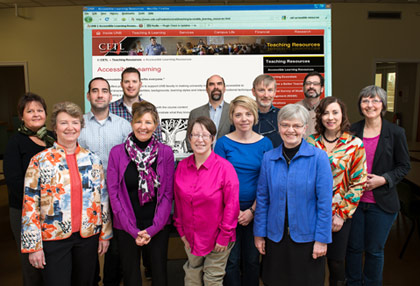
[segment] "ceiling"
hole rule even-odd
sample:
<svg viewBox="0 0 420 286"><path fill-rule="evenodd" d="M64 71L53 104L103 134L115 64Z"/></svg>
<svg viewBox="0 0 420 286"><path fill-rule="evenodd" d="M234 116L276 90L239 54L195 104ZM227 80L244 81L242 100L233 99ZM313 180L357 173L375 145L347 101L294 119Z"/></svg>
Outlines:
<svg viewBox="0 0 420 286"><path fill-rule="evenodd" d="M195 5L237 5L260 4L280 4L294 4L299 3L303 4L318 3L383 3L406 4L418 4L420 0L329 0L325 1L307 0L292 1L282 0L261 1L255 0L0 0L0 8L15 8L16 4L18 8L31 7L65 6L130 6L134 5L139 6L151 6L184 5L188 6Z"/></svg>

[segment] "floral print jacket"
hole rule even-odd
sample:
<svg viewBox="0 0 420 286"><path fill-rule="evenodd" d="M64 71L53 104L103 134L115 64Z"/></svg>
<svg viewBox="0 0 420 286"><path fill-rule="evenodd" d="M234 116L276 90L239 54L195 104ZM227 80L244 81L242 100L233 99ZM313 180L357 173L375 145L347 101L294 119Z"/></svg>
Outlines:
<svg viewBox="0 0 420 286"><path fill-rule="evenodd" d="M39 153L32 158L26 173L24 185L24 194L22 214L21 247L23 253L30 253L43 249L42 241L60 240L67 238L72 235L71 222L71 197L70 174L66 159L66 153L63 147L55 142L54 146ZM82 209L80 235L85 238L100 233L100 240L106 240L112 238L112 229L108 194L105 183L103 168L99 157L90 151L78 146L75 153L82 185Z"/></svg>

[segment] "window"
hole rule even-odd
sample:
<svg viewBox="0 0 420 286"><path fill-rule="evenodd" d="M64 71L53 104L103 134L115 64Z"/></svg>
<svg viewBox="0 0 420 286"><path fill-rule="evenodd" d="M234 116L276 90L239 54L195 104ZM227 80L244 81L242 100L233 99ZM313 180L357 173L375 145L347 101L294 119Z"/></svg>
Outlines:
<svg viewBox="0 0 420 286"><path fill-rule="evenodd" d="M375 85L382 87L383 89L387 91L387 112L394 112L395 87L396 87L396 63L377 63L376 68L375 81Z"/></svg>

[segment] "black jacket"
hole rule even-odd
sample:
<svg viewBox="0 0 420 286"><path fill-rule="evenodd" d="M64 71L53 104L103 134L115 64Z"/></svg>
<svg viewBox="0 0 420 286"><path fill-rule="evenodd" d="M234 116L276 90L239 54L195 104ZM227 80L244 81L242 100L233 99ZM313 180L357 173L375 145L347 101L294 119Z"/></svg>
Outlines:
<svg viewBox="0 0 420 286"><path fill-rule="evenodd" d="M388 183L373 190L374 197L378 206L386 212L391 213L399 212L400 204L397 191L396 186L410 170L410 160L407 142L404 129L383 119L382 120L382 126L380 136L374 157L372 168L372 173L376 175L383 176ZM363 139L363 133L365 124L365 120L358 121L351 126L351 130L355 135L361 139Z"/></svg>

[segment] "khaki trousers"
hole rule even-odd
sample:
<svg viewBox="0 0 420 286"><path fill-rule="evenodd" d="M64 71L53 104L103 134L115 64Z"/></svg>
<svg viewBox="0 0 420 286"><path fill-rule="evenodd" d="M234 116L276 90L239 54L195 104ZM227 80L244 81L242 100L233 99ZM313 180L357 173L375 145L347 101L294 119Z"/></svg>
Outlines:
<svg viewBox="0 0 420 286"><path fill-rule="evenodd" d="M226 251L222 252L216 252L212 251L208 254L204 256L196 256L191 253L190 249L185 249L188 258L187 262L183 266L185 273L185 277L184 281L186 286L203 286L203 282L205 286L222 286L225 273L225 269L228 257L234 245L234 242L230 242Z"/></svg>

